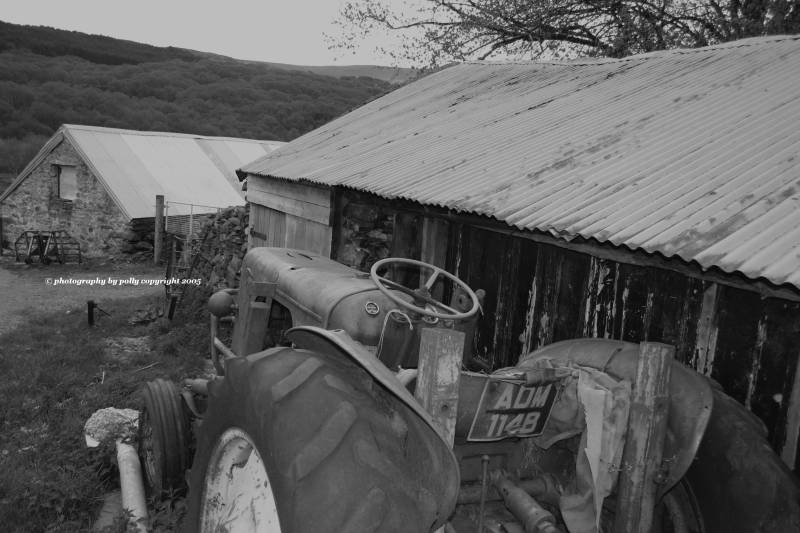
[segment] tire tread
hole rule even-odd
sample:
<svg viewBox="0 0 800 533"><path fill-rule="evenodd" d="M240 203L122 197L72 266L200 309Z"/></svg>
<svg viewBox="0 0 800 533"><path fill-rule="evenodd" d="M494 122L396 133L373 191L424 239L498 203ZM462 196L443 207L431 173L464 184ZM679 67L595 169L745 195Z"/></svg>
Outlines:
<svg viewBox="0 0 800 533"><path fill-rule="evenodd" d="M456 501L442 502L440 486L445 478L434 471L442 460L421 457L436 445L426 441L440 438L408 408L371 380L367 373L346 358L297 349L284 349L264 357L262 353L231 362L227 376L209 389L209 405L191 474L189 506L186 523L189 531L199 531L206 464L217 439L227 428L235 425L251 435L265 461L278 506L283 533L309 533L317 531L411 533L426 531L446 518Z"/></svg>

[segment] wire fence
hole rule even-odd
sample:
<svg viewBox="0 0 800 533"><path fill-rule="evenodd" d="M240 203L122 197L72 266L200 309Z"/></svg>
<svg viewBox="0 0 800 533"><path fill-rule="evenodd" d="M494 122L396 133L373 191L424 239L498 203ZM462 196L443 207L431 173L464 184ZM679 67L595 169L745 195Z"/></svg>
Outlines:
<svg viewBox="0 0 800 533"><path fill-rule="evenodd" d="M199 231L203 228L204 224L224 208L216 206L212 206L171 201L164 201L164 215L165 221L164 232L175 236L185 241L189 241L197 237ZM186 209L180 209L181 214L170 214L170 207L174 211L178 211L177 206L185 206L189 208L189 214L185 213ZM211 208L215 212L208 212Z"/></svg>

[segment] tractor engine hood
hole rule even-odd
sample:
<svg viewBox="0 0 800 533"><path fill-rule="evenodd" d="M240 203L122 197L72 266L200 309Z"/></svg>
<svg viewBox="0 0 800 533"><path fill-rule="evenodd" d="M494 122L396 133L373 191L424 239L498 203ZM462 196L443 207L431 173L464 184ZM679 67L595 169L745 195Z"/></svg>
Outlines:
<svg viewBox="0 0 800 533"><path fill-rule="evenodd" d="M249 251L244 260L241 274L253 281L275 283L275 298L291 311L294 326L307 325L321 327L325 329L345 329L356 341L369 346L377 346L387 311L397 308L395 304L379 291L367 272L361 272L320 255L305 251L291 249L258 247ZM411 300L409 296L398 292L399 297Z"/></svg>

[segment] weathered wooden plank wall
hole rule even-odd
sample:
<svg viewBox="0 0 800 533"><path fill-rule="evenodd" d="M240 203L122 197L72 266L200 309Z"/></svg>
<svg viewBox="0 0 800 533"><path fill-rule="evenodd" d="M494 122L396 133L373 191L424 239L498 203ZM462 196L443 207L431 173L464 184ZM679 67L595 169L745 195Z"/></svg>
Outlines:
<svg viewBox="0 0 800 533"><path fill-rule="evenodd" d="M475 353L496 368L515 364L520 355L552 342L579 337L602 337L636 342L651 341L675 345L677 359L719 382L725 390L765 422L771 444L791 467L800 464L797 452L800 435L800 393L794 385L800 349L800 304L777 298L764 298L757 292L704 279L665 269L624 263L581 252L539 242L488 227L420 215L418 211L405 214L403 202L384 203L349 194L350 205L362 202L393 220L391 254L414 258L427 258L457 274L474 288L483 288L487 293L475 340ZM442 240L447 240L446 254L442 250Z"/></svg>
<svg viewBox="0 0 800 533"><path fill-rule="evenodd" d="M676 345L676 358L720 383L726 392L742 403L765 423L771 444L779 452L789 445L783 456L792 467L800 462L797 452L797 425L792 426L788 413L800 349L800 304L772 298L763 298L756 292L706 281L670 271L615 262L517 237L467 227L458 229L456 239L465 239L467 245L451 244L456 259L449 265L472 286L487 289L487 304L478 328L476 352L491 360L495 367L513 365L522 354L549 343L577 337L604 337L635 342L652 341ZM521 308L525 311L524 320L518 319ZM787 423L794 434L787 435Z"/></svg>
<svg viewBox="0 0 800 533"><path fill-rule="evenodd" d="M330 190L310 185L258 178L249 178L247 197L251 207L250 237L252 246L271 246L297 248L315 252L327 256L331 253L332 230L332 195Z"/></svg>

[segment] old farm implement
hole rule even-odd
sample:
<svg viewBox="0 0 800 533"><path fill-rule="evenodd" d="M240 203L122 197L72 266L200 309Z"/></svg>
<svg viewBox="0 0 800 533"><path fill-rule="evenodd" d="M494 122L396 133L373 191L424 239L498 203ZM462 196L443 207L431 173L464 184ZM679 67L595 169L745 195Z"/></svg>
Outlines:
<svg viewBox="0 0 800 533"><path fill-rule="evenodd" d="M82 263L80 243L63 230L47 231L38 231L28 230L22 232L15 242L14 247L16 260L27 263L40 262L46 264L55 261L62 263L73 262Z"/></svg>

